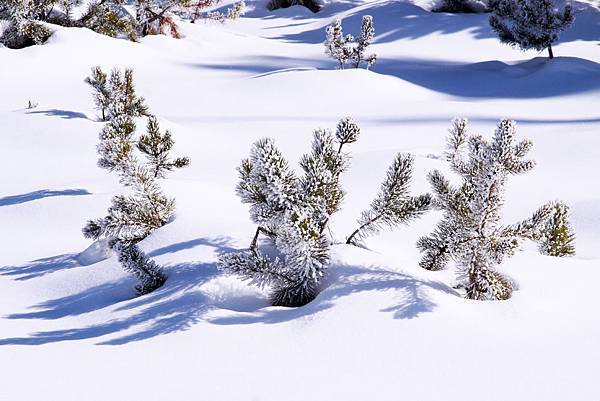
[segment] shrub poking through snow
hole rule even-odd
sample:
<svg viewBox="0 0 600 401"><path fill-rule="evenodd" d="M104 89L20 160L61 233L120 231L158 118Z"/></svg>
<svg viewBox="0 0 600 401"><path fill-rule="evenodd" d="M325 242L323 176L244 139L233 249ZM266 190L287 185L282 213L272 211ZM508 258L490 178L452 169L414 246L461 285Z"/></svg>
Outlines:
<svg viewBox="0 0 600 401"><path fill-rule="evenodd" d="M498 124L491 142L481 136L467 134L467 120L455 119L450 130L446 158L452 170L462 178L462 184L456 188L438 171L433 171L428 177L434 192L433 206L444 212L443 218L430 236L419 239L417 245L424 255L419 265L428 270L439 270L444 268L450 259L455 260L459 271L459 278L466 281L467 298L481 300L495 300L508 299L511 295L513 287L510 280L494 269L513 254L523 239L541 241L554 208L552 203L546 204L536 211L531 218L515 224L505 226L500 224L500 210L504 202L504 187L509 176L524 173L532 169L535 163L525 158L532 145L530 141L526 140L515 143L516 125L514 121L504 119Z"/></svg>
<svg viewBox="0 0 600 401"><path fill-rule="evenodd" d="M101 113L101 117L102 121L109 121L116 118L148 116L148 108L143 97L138 97L136 94L132 69L127 69L122 73L116 69L111 70L110 77L98 66L92 67L92 74L84 81L93 88L93 96L96 107Z"/></svg>
<svg viewBox="0 0 600 401"><path fill-rule="evenodd" d="M162 193L158 180L164 178L167 172L189 165L189 158L172 158L170 155L174 142L169 131L162 133L156 117L150 115L143 99L136 96L133 84L133 72L127 69L123 79L118 71L114 70L107 84L106 75L95 67L92 82L97 95L105 92L98 90L108 84L109 94L106 109L109 120L105 125L99 136L100 142L97 148L100 156L98 163L100 167L117 173L122 184L131 190L128 194L118 195L113 198L106 217L88 221L83 230L84 237L96 240L105 239L116 252L124 268L139 279L141 283L136 287L140 295L149 292L163 284L165 279L159 267L142 253L136 244L169 221L174 212L175 206L174 200ZM135 117L148 117L147 132L137 136ZM145 159L144 163L136 154L136 148Z"/></svg>
<svg viewBox="0 0 600 401"><path fill-rule="evenodd" d="M339 180L340 176L347 168L349 158L343 151L346 145L356 141L360 131L357 125L350 119L344 119L339 123L335 134L328 130L316 130L313 137L312 150L299 161L303 174L300 178L293 172L273 141L269 139L258 140L253 146L248 159L243 160L238 170L240 175L237 191L243 203L249 204L251 218L258 226L249 250L223 255L219 260L219 267L228 273L235 274L256 284L271 287L271 304L292 307L307 304L317 295L320 283L328 267L330 242L324 233L331 215L337 211L344 196ZM268 240L266 246L259 247L258 239L261 235Z"/></svg>
<svg viewBox="0 0 600 401"><path fill-rule="evenodd" d="M412 175L413 165L413 157L408 155L398 154L389 168L378 195L373 201L369 210L364 211L358 221L359 226L346 240L347 244L359 245L368 236L379 233L383 227L392 228L401 224L406 224L410 221L420 216L429 209L431 202L431 196L427 194L414 197L409 195L408 190Z"/></svg>
<svg viewBox="0 0 600 401"><path fill-rule="evenodd" d="M113 37L124 38L135 41L138 37L153 34L168 34L179 39L180 35L177 26L172 16L172 12L188 5L189 0L135 0L134 5L135 15L131 15L127 8L123 7L124 0L94 0L86 1L87 7L83 13L74 19L73 9L81 5L82 0L4 0L0 6L0 19L6 19L10 22L0 39L0 43L10 48L21 48L44 43L53 33L44 25L45 22L63 26L88 28L96 32Z"/></svg>
<svg viewBox="0 0 600 401"><path fill-rule="evenodd" d="M367 70L376 62L376 54L367 54L368 48L373 41L374 35L373 18L368 15L362 17L361 31L358 37L351 35L344 35L341 20L336 18L326 29L325 53L330 57L337 61L340 69L344 69L347 62L351 60L353 68L359 68L361 63L365 63Z"/></svg>
<svg viewBox="0 0 600 401"><path fill-rule="evenodd" d="M575 237L570 223L568 219L569 215L569 207L561 202L556 202L552 204L552 215L544 228L542 241L540 243L539 249L542 254L559 257L567 256L571 256L575 254L575 249L574 245Z"/></svg>
<svg viewBox="0 0 600 401"><path fill-rule="evenodd" d="M570 26L574 19L573 11L571 5L567 4L562 10L558 10L552 0L499 0L493 4L493 14L489 17L489 22L492 28L497 34L502 42L513 46L517 46L522 50L536 49L538 52L548 48L549 58L553 58L552 43L556 42L559 34Z"/></svg>

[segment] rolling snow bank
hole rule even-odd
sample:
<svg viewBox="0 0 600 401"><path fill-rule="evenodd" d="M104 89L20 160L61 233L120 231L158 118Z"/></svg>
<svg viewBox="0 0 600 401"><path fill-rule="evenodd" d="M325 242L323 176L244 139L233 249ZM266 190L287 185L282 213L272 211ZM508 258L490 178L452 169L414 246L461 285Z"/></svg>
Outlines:
<svg viewBox="0 0 600 401"><path fill-rule="evenodd" d="M58 28L49 44L16 51L0 48L0 163L3 177L0 189L0 362L0 400L120 400L128 398L151 400L401 400L594 400L600 398L596 366L600 357L597 283L600 279L600 187L595 183L600 172L600 93L599 10L581 2L575 24L556 48L553 62L503 46L491 35L484 16L432 14L410 4L398 2L356 3L333 3L314 16L297 7L265 15L258 8L247 17L230 24L182 24L183 40L149 36L137 44L104 37L82 29ZM313 128L333 128L339 117L353 116L363 130L360 140L349 147L353 161L342 182L348 193L341 212L332 220L332 230L339 241L355 229L355 220L374 197L387 168L397 151L415 155L414 193L429 191L425 174L435 168L451 176L441 157L451 117L468 116L473 130L489 136L500 117L517 119L520 137L533 139L534 172L510 180L503 217L507 222L522 219L547 200L562 199L571 205L577 253L573 258L544 257L530 244L500 268L518 282L519 290L506 302L479 302L463 299L454 289L453 271L429 272L419 268L415 240L431 231L441 215L432 211L413 224L367 240L370 250L335 245L331 272L320 295L305 307L290 309L268 306L265 292L217 271L215 263L218 254L247 247L254 231L246 209L235 196L236 167L256 139L272 136L293 167L309 145ZM140 247L167 270L166 286L136 299L132 279L123 272L114 257L104 258L80 233L87 219L104 215L112 196L122 191L115 177L96 167L96 143L102 123L97 122L90 91L82 81L96 63L105 68L132 66L139 92L175 137L175 153L190 156L193 165L172 175L163 188L178 201L175 219L142 242ZM358 20L366 12L375 15L376 51L380 58L373 71L333 71L334 63L323 56L324 26L337 15ZM23 110L29 99L39 103L36 109Z"/></svg>

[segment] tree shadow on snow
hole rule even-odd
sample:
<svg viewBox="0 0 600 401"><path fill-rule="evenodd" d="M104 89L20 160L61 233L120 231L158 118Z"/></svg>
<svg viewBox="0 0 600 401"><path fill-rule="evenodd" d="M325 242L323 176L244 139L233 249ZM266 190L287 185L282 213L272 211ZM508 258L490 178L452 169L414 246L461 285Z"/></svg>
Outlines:
<svg viewBox="0 0 600 401"><path fill-rule="evenodd" d="M35 307L44 308L42 311L8 316L13 319L35 318L42 319L57 319L68 316L75 316L113 306L115 309L111 312L132 310L131 316L109 320L105 322L84 327L32 333L29 337L1 339L0 345L40 345L57 342L91 339L127 331L127 334L99 343L114 345L137 341L169 333L187 329L199 320L210 307L205 295L200 292L197 287L217 274L217 269L214 263L187 263L168 266L168 280L166 285L151 293L140 297L135 297L132 280L124 280L119 282L103 284L63 298L51 300Z"/></svg>
<svg viewBox="0 0 600 401"><path fill-rule="evenodd" d="M64 110L54 109L49 109L47 110L29 111L25 114L42 114L46 116L54 116L59 117L63 119L89 119L85 114L78 112Z"/></svg>
<svg viewBox="0 0 600 401"><path fill-rule="evenodd" d="M43 276L55 272L75 268L81 266L81 265L77 259L78 254L65 254L34 260L24 265L18 266L7 266L0 268L0 275L15 277L16 280L20 281L27 280Z"/></svg>
<svg viewBox="0 0 600 401"><path fill-rule="evenodd" d="M49 197L64 196L73 196L90 195L90 192L84 189L77 189L55 190L44 189L24 194L17 195L0 198L0 207L5 206L10 206L24 203Z"/></svg>
<svg viewBox="0 0 600 401"><path fill-rule="evenodd" d="M274 324L310 316L333 307L335 300L360 292L391 291L397 292L398 303L380 311L385 312L392 312L395 319L411 319L433 310L437 306L427 293L431 291L439 291L449 294L458 296L457 292L443 283L418 279L402 273L380 270L375 270L362 267L344 265L333 267L332 274L325 283L323 291L310 303L302 307L296 308L270 307L255 312L216 318L210 320L212 324L227 325L252 324L259 323Z"/></svg>
<svg viewBox="0 0 600 401"><path fill-rule="evenodd" d="M107 308L112 308L106 313L131 312L130 316L110 320L85 327L51 331L36 332L27 337L0 339L0 345L39 345L56 342L89 339L122 333L123 335L99 343L114 345L147 339L160 335L187 329L200 320L207 311L214 307L214 303L198 289L203 284L218 275L216 263L205 263L197 262L164 266L168 277L166 285L151 293L137 298L133 289L135 281L131 278L102 284L65 297L49 300L33 306L36 311L9 315L7 319L33 319L52 320L81 315ZM227 238L201 239L182 242L155 250L149 254L155 256L171 253L201 245L213 247L217 254L230 250Z"/></svg>
<svg viewBox="0 0 600 401"><path fill-rule="evenodd" d="M297 33L289 33L283 34L276 38L301 43L322 43L325 38L325 28L335 16L342 19L344 31L348 33L357 34L360 30L361 20L364 15L373 15L376 34L374 43L385 43L403 39L415 39L435 33L442 34L451 34L468 30L475 39L498 38L490 27L488 22L490 14L466 14L434 13L426 10L416 5L401 1L380 1L378 2L348 2L342 3L334 2L327 5L317 14L313 14L299 7L277 12L277 17L296 19L313 19L303 23L296 23L268 28L275 29L305 25L307 29ZM575 23L560 36L560 42L568 42L580 40L589 41L595 41L600 40L600 11L590 4L577 2L573 2L575 14Z"/></svg>
<svg viewBox="0 0 600 401"><path fill-rule="evenodd" d="M475 63L455 63L443 61L410 59L396 60L381 58L374 67L375 72L391 75L425 88L450 95L471 98L540 98L588 92L600 89L600 64L589 60L572 57L557 57L551 61L543 57L539 57L512 65L497 61L491 61Z"/></svg>

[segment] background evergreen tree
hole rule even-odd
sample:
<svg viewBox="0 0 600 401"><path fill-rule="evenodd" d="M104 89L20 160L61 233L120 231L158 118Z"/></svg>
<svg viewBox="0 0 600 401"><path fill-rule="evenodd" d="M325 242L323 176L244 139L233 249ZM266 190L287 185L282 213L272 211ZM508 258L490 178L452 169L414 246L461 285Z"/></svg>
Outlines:
<svg viewBox="0 0 600 401"><path fill-rule="evenodd" d="M41 23L51 11L53 6L56 1L48 0L5 0L5 9L4 13L7 18L9 23L0 37L0 42L9 48L17 49L44 43L50 37L52 33L46 26Z"/></svg>
<svg viewBox="0 0 600 401"><path fill-rule="evenodd" d="M452 170L462 178L462 185L455 187L438 171L430 172L429 179L435 195L434 206L444 212L444 216L430 236L419 239L417 246L424 254L419 265L429 270L442 270L450 259L456 260L460 278L466 281L467 298L484 300L509 298L513 288L510 281L494 269L506 258L513 254L523 239L539 241L543 238L544 229L552 213L552 204L544 205L528 219L513 225L500 225L500 210L504 202L504 189L507 178L512 175L525 173L534 167L534 161L524 159L532 145L526 140L515 143L516 125L512 120L502 120L498 125L491 142L479 135L467 135L467 120L455 119L451 128L446 157Z"/></svg>
<svg viewBox="0 0 600 401"><path fill-rule="evenodd" d="M431 196L427 194L414 197L409 195L408 190L412 176L413 164L413 157L408 155L398 154L389 168L378 195L371 204L370 209L363 212L358 222L359 226L347 239L345 243L359 245L368 235L377 234L384 227L392 228L401 224L405 224L421 215L428 210L431 202Z"/></svg>
<svg viewBox="0 0 600 401"><path fill-rule="evenodd" d="M257 284L271 287L271 301L274 305L291 306L301 306L311 301L317 295L320 282L326 271L329 260L329 241L324 233L331 215L338 210L344 194L339 182L340 174L347 169L348 157L343 153L344 145L355 142L361 129L350 119L343 119L338 125L335 135L329 130L315 130L311 151L301 158L300 165L304 174L300 177L296 176L271 139L261 139L251 149L250 158L243 160L239 168L240 180L236 190L243 203L250 204L250 217L258 226L249 250L220 256L219 267L232 274L236 274ZM266 247L259 248L258 239L261 234L269 241Z"/></svg>
<svg viewBox="0 0 600 401"><path fill-rule="evenodd" d="M124 0L93 0L86 2L88 6L85 12L76 19L72 10L82 5L82 0L4 0L0 3L1 17L9 20L9 24L0 38L0 42L10 48L21 48L29 46L42 44L53 34L43 23L50 23L62 26L85 27L93 30L99 33L115 37L127 37L132 40L136 39L133 20L125 8L121 6Z"/></svg>
<svg viewBox="0 0 600 401"><path fill-rule="evenodd" d="M517 46L523 50L533 49L540 51L548 48L549 58L553 58L552 43L556 42L559 34L570 26L574 19L573 11L571 5L567 4L562 11L558 10L553 0L499 0L494 5L489 21L491 27L498 35L501 41L512 46Z"/></svg>

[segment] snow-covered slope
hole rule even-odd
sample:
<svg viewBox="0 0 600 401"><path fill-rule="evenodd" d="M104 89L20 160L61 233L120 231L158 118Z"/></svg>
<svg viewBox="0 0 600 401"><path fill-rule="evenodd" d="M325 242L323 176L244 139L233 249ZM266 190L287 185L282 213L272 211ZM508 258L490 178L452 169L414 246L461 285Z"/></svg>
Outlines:
<svg viewBox="0 0 600 401"><path fill-rule="evenodd" d="M523 53L500 44L489 29L486 15L433 14L404 1L332 2L317 15L297 7L266 14L260 2L244 19L226 24L181 24L186 38L148 37L137 44L105 37L80 28L58 28L48 44L16 51L0 47L0 376L0 399L7 400L398 400L600 400L597 363L600 358L600 297L596 284L600 279L600 107L600 11L592 4L576 2L576 21L555 49L556 59L549 61L534 52ZM247 247L254 230L246 209L234 194L236 167L256 138L273 137L293 166L308 147L314 127L333 127L339 118L352 115L362 127L362 138L351 146L352 166L342 180L348 195L331 228L339 240L350 233L361 210L369 205L395 152L415 154L414 193L427 192L426 173L434 168L449 172L440 157L451 117L468 116L474 130L489 136L500 117L514 118L519 124L519 136L533 139L536 170L509 182L504 218L508 223L526 217L546 200L561 199L571 204L578 256L566 259L542 257L531 243L501 268L519 283L519 290L506 302L476 302L463 299L453 288L453 271L431 272L420 269L415 241L432 230L440 215L434 211L411 225L367 240L371 251L341 245L335 246L332 271L321 294L311 304L295 309L269 307L264 292L217 271L215 261L220 252ZM95 264L81 231L86 219L103 216L112 196L122 191L115 177L96 167L97 123L89 89L82 81L95 64L134 68L138 91L174 136L177 153L192 157L192 166L175 173L163 185L177 200L176 219L144 240L140 246L168 271L167 285L149 295L135 298L132 281L112 257ZM372 70L337 71L323 53L324 28L335 16L344 17L344 27L355 32L363 14L374 15L379 60ZM29 99L40 104L36 109L24 110Z"/></svg>

